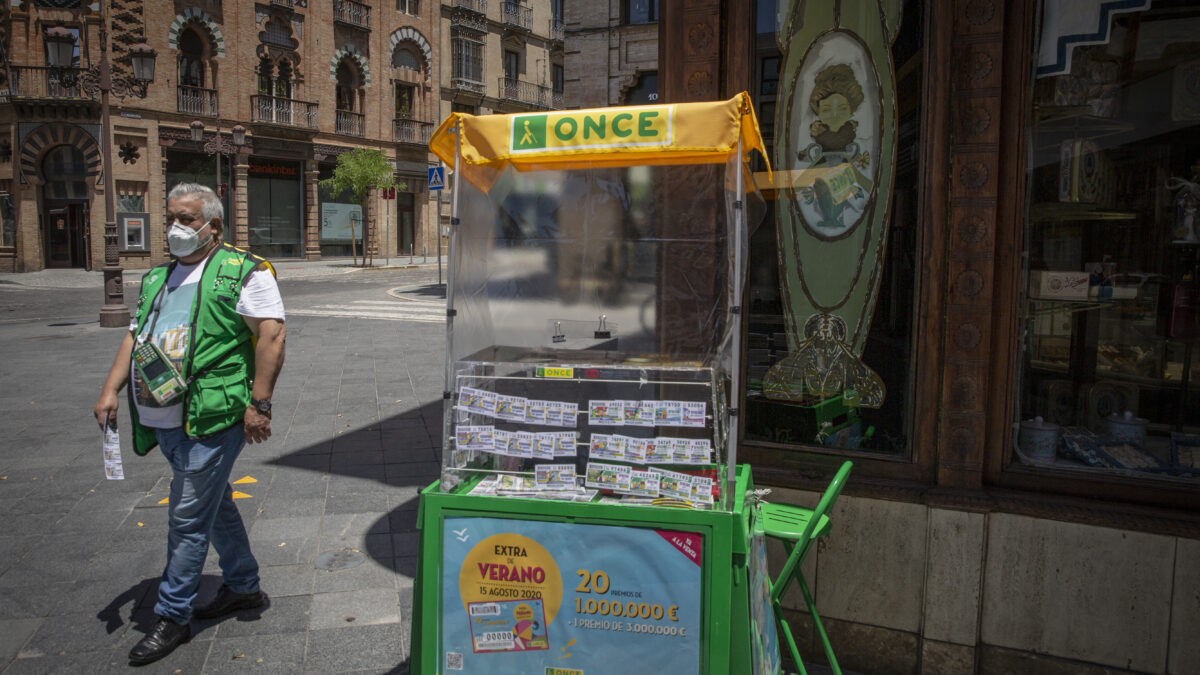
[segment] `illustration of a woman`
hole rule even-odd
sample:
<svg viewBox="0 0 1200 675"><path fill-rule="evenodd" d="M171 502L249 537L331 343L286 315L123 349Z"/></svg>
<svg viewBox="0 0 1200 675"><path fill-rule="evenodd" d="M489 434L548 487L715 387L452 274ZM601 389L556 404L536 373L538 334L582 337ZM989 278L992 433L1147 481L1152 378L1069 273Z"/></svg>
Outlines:
<svg viewBox="0 0 1200 675"><path fill-rule="evenodd" d="M826 164L836 164L853 159L857 153L855 141L858 130L858 121L851 118L864 99L862 89L849 65L835 64L823 70L815 77L813 90L809 99L809 106L818 118L809 126L809 132L819 150L819 154L813 158L812 151L817 149L810 146L807 151L815 166Z"/></svg>

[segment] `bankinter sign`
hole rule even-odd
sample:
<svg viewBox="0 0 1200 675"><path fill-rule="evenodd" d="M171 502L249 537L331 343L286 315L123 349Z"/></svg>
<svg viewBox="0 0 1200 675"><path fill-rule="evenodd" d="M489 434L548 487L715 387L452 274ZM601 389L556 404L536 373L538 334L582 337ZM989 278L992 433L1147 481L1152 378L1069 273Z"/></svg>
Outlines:
<svg viewBox="0 0 1200 675"><path fill-rule="evenodd" d="M673 138L673 105L639 107L635 109L621 109L513 115L510 133L510 153L542 153L563 150L634 147L670 146Z"/></svg>

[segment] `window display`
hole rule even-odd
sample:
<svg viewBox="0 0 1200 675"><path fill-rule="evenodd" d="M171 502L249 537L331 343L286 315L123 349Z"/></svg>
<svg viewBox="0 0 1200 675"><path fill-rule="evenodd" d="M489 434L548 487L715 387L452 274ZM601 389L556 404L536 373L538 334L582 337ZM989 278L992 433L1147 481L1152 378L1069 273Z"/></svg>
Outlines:
<svg viewBox="0 0 1200 675"><path fill-rule="evenodd" d="M1200 53L1194 36L1200 28L1200 9L1193 4L1145 2L1111 15L1083 45L1071 22L1078 18L1049 2L1043 15L1032 97L1025 251L1026 280L1023 305L1014 464L1167 479L1200 481L1191 451L1200 432L1200 359L1195 347L1200 337L1200 243L1195 224L1200 185Z"/></svg>

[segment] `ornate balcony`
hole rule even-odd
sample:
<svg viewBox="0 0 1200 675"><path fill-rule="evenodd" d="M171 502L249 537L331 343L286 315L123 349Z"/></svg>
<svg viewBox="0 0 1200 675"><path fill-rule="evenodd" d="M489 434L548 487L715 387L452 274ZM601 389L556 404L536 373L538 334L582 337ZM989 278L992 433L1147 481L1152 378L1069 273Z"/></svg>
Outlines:
<svg viewBox="0 0 1200 675"><path fill-rule="evenodd" d="M505 25L527 31L532 30L532 8L520 5L518 2L508 0L502 3L502 17Z"/></svg>
<svg viewBox="0 0 1200 675"><path fill-rule="evenodd" d="M482 82L472 79L464 77L451 77L451 88L470 92L478 94L486 94L486 85Z"/></svg>
<svg viewBox="0 0 1200 675"><path fill-rule="evenodd" d="M251 95L252 103L251 113L253 122L265 123L304 128L316 130L318 126L318 104L285 98L261 95Z"/></svg>
<svg viewBox="0 0 1200 675"><path fill-rule="evenodd" d="M518 79L501 77L498 84L499 92L498 98L541 108L553 108L554 96L550 87L523 81ZM557 107L561 107L561 95L558 95L559 103Z"/></svg>
<svg viewBox="0 0 1200 675"><path fill-rule="evenodd" d="M81 81L88 73L87 69L79 68L57 68L34 66L9 66L9 99L46 99L98 101L98 92L88 95Z"/></svg>
<svg viewBox="0 0 1200 675"><path fill-rule="evenodd" d="M336 110L336 132L342 134L357 136L365 136L365 117L363 114L342 110Z"/></svg>
<svg viewBox="0 0 1200 675"><path fill-rule="evenodd" d="M434 127L433 123L404 118L395 118L393 122L394 134L394 142L403 144L427 146Z"/></svg>
<svg viewBox="0 0 1200 675"><path fill-rule="evenodd" d="M487 4L486 0L453 0L449 3L453 8L463 9L480 14L486 14L487 8Z"/></svg>
<svg viewBox="0 0 1200 675"><path fill-rule="evenodd" d="M551 41L563 42L565 37L565 26L562 18L551 18L549 24L549 33Z"/></svg>
<svg viewBox="0 0 1200 675"><path fill-rule="evenodd" d="M216 117L219 113L218 96L216 90L196 87L177 85L177 112L200 116Z"/></svg>
<svg viewBox="0 0 1200 675"><path fill-rule="evenodd" d="M334 12L334 21L340 23L366 30L371 30L371 7L355 0L334 0L333 6Z"/></svg>

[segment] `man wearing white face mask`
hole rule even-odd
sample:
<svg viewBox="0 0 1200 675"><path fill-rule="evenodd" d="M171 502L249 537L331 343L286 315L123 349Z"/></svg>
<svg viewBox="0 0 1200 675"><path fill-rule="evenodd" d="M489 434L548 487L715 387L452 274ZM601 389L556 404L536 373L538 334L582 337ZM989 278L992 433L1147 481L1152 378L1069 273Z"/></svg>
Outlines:
<svg viewBox="0 0 1200 675"><path fill-rule="evenodd" d="M259 587L258 567L228 482L234 461L246 443L263 442L271 436L271 395L284 358L284 309L272 266L263 258L221 242L223 207L213 190L198 184L178 184L168 193L168 244L175 261L151 269L143 279L137 310L93 411L98 422L116 418L119 391L128 381L135 453L144 455L157 444L173 469L169 503L168 559L159 587L155 627L129 653L131 664L140 665L161 659L190 638L190 618L212 618L265 605L266 596ZM224 583L213 602L194 611L192 607L210 542L217 552Z"/></svg>

